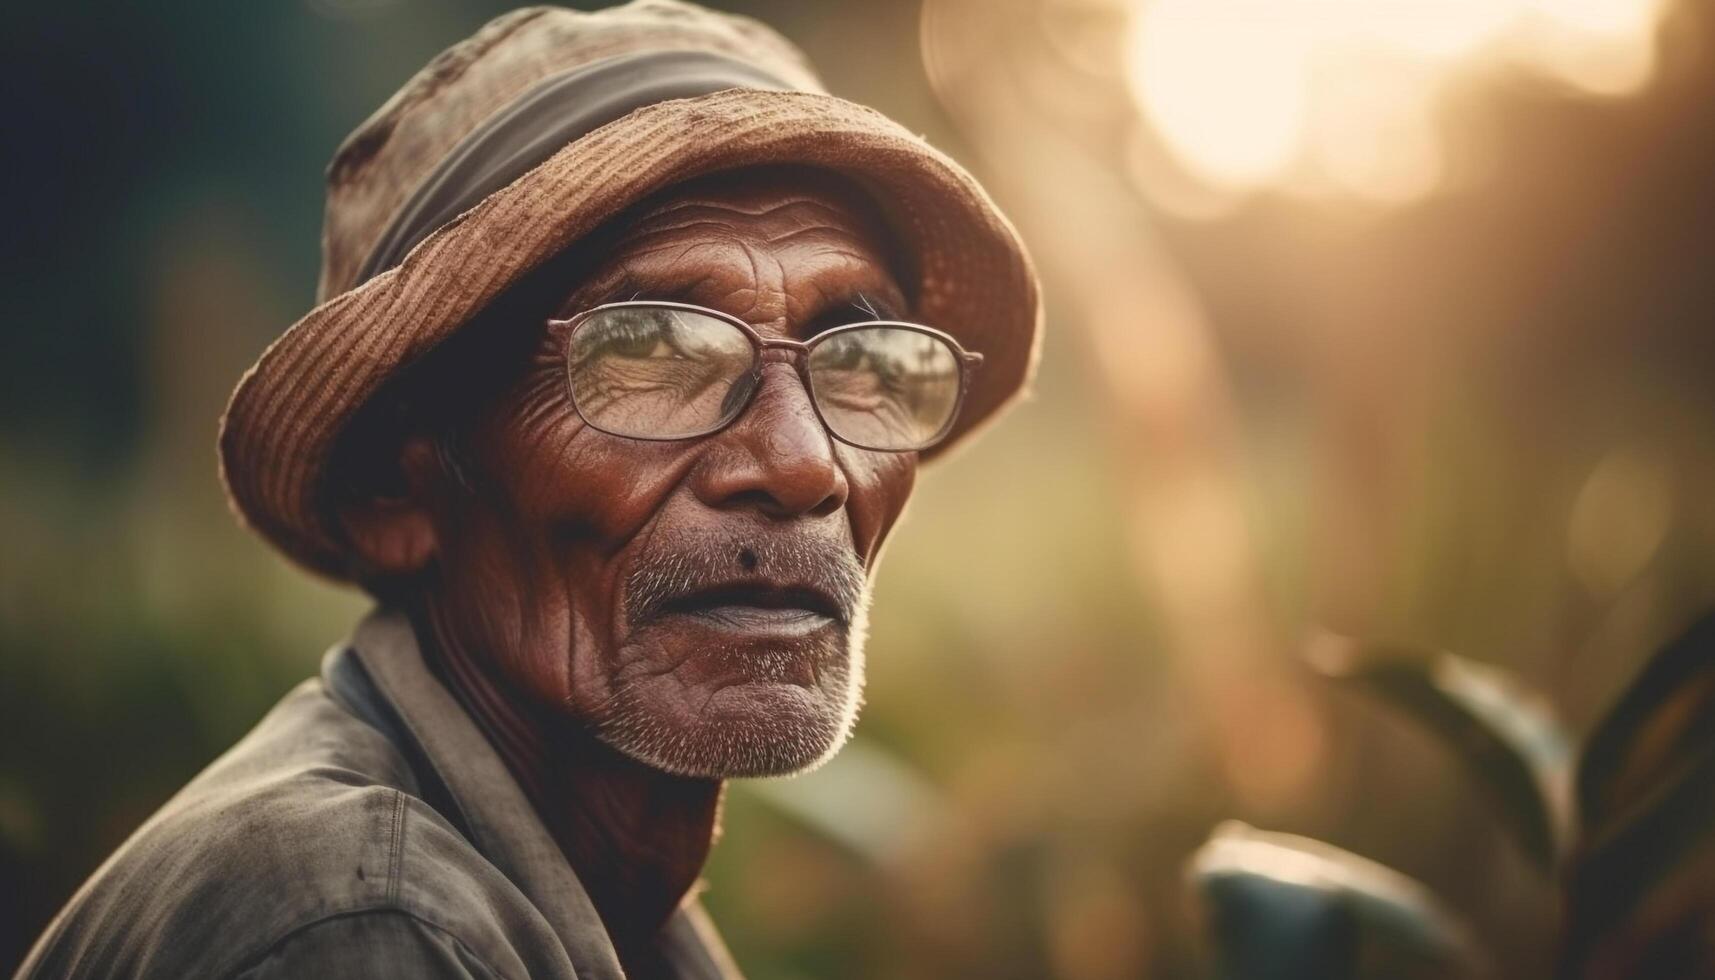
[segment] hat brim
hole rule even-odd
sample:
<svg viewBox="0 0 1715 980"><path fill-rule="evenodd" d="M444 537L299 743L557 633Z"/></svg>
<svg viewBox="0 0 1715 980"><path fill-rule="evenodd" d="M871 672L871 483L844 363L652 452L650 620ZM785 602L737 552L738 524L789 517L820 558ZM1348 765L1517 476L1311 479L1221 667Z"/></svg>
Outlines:
<svg viewBox="0 0 1715 980"><path fill-rule="evenodd" d="M327 512L325 473L342 430L391 376L462 327L519 278L626 208L665 187L715 171L774 163L820 167L850 176L871 190L916 273L916 316L985 355L950 438L924 455L939 455L990 418L1024 389L1036 361L1042 318L1036 276L1016 232L973 178L948 158L877 111L823 93L734 90L647 106L582 137L427 237L395 268L314 308L278 338L240 380L221 420L220 472L238 516L302 566L343 581L354 577L340 533Z"/></svg>

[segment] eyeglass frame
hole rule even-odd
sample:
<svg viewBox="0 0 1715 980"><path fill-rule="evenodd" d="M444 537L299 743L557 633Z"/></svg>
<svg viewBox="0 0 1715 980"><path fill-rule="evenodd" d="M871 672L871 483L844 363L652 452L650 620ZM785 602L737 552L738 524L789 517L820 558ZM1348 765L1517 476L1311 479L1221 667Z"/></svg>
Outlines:
<svg viewBox="0 0 1715 980"><path fill-rule="evenodd" d="M836 326L820 332L806 341L765 337L745 320L725 312L693 304L670 301L632 300L601 304L564 319L549 319L547 326L565 331L563 375L569 400L581 420L595 430L614 437L654 442L673 442L703 438L721 431L743 416L761 388L763 367L769 350L786 350L821 426L835 440L863 451L894 453L923 452L941 443L954 430L970 387L973 372L984 360L983 354L966 350L950 333L925 325L904 321L874 319ZM641 307L670 309L713 317L738 329L752 345L753 359L750 374L754 382L743 402L724 420L704 430L684 435L648 436L614 432L592 421L580 408L572 379L572 337L598 313L616 309ZM877 326L903 329L929 336L944 343L954 355L959 367L958 390L952 410L942 428L922 445L907 449L889 449L866 446L840 435L827 421L818 401L808 367L812 350L830 337Z"/></svg>

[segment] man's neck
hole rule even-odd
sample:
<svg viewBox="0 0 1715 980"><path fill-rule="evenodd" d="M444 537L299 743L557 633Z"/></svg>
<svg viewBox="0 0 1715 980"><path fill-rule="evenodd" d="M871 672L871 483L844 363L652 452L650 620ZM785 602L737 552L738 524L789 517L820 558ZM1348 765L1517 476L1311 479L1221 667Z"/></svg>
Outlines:
<svg viewBox="0 0 1715 980"><path fill-rule="evenodd" d="M531 800L590 897L621 954L643 955L695 882L708 855L716 830L723 784L718 780L675 776L637 762L600 742L584 726L531 702L496 672L483 652L464 649L431 600L416 618L427 658L484 731Z"/></svg>

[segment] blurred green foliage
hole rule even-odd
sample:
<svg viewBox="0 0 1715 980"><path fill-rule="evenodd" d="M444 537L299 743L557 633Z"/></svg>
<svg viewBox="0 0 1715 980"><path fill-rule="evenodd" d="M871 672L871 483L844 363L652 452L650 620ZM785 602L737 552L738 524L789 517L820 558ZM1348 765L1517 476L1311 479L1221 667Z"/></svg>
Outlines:
<svg viewBox="0 0 1715 980"><path fill-rule="evenodd" d="M1621 980L1628 977L1671 976L1687 980L1715 978L1715 732L1715 615L1709 613L1657 654L1594 730L1581 760L1578 782L1582 834L1567 869L1565 941L1561 961L1562 976L1582 980Z"/></svg>
<svg viewBox="0 0 1715 980"><path fill-rule="evenodd" d="M753 978L1198 976L1194 925L1180 902L1181 865L1224 817L1330 840L1419 879L1468 916L1508 977L1543 973L1555 898L1435 745L1382 706L1327 693L1290 669L1307 622L1464 652L1504 665L1553 697L1575 730L1588 726L1641 658L1715 591L1715 364L1699 326L1715 295L1707 264L1715 248L1715 119L1706 110L1715 20L1688 3L1663 37L1664 79L1637 99L1589 104L1504 79L1460 116L1494 137L1489 182L1407 210L1360 213L1270 196L1214 223L1159 222L1114 187L1137 126L1079 114L1121 104L1085 97L1119 85L1101 72L1051 73L1047 56L964 64L980 91L1046 119L1015 145L974 139L965 103L939 99L927 82L916 1L718 3L763 17L805 47L837 92L880 107L972 163L1020 220L1050 281L1049 340L1037 395L974 446L926 472L881 571L872 632L868 705L853 750L801 780L734 788L706 901ZM266 4L88 1L11 10L0 43L10 110L0 337L0 974L76 886L140 820L259 718L356 619L363 601L289 569L231 521L214 476L214 420L242 368L313 301L324 165L337 142L436 52L510 5L492 0L304 0ZM1198 296L1205 364L1232 395L1213 422L1199 391L1127 342L1166 335L1162 289ZM1062 1L1012 0L978 24L1066 51ZM1042 164L1054 127L1093 117L1106 140L1100 176ZM1173 450L1220 444L1232 464L1213 475L1183 468ZM1160 252L1090 264L1141 228Z"/></svg>
<svg viewBox="0 0 1715 980"><path fill-rule="evenodd" d="M1310 651L1309 664L1323 675L1362 690L1422 724L1463 763L1471 779L1492 797L1498 814L1527 856L1545 873L1554 873L1568 848L1573 827L1571 791L1573 752L1570 738L1549 705L1502 670L1445 653L1379 643L1366 643L1325 636Z"/></svg>
<svg viewBox="0 0 1715 980"><path fill-rule="evenodd" d="M1715 977L1715 886L1710 875L1715 836L1715 613L1708 613L1652 657L1595 730L1578 758L1578 813L1572 813L1570 746L1547 704L1506 673L1453 656L1325 637L1312 648L1311 665L1330 678L1354 685L1419 721L1464 764L1470 778L1487 789L1498 815L1546 878L1558 883L1563 914L1555 941L1558 975L1566 980L1631 980L1660 977L1687 980ZM1212 971L1223 980L1365 980L1369 978L1472 978L1492 975L1492 966L1470 937L1468 926L1419 883L1357 855L1308 838L1262 832L1231 821L1220 826L1187 865L1190 897L1201 914Z"/></svg>
<svg viewBox="0 0 1715 980"><path fill-rule="evenodd" d="M1234 822L1221 825L1192 859L1188 873L1209 934L1214 977L1227 980L1457 980L1479 975L1487 965L1462 924L1419 884L1363 858L1317 840L1257 830Z"/></svg>

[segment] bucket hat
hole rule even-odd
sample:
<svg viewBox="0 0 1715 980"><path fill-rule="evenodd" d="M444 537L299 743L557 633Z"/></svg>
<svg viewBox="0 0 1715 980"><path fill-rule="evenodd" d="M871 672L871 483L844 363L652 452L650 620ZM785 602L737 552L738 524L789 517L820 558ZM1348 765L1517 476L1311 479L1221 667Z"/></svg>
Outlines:
<svg viewBox="0 0 1715 980"><path fill-rule="evenodd" d="M513 283L629 206L669 186L721 170L787 164L829 170L848 177L874 199L901 251L915 318L946 331L984 357L950 437L924 456L938 456L996 413L1025 387L1036 360L1042 317L1036 275L1016 232L975 180L957 163L881 113L826 93L801 52L759 22L670 0L639 0L593 13L538 6L506 13L436 57L343 142L329 166L318 304L274 341L238 382L220 423L220 473L238 517L301 566L336 579L353 580L356 573L329 505L329 467L342 432L389 379L466 325Z"/></svg>

